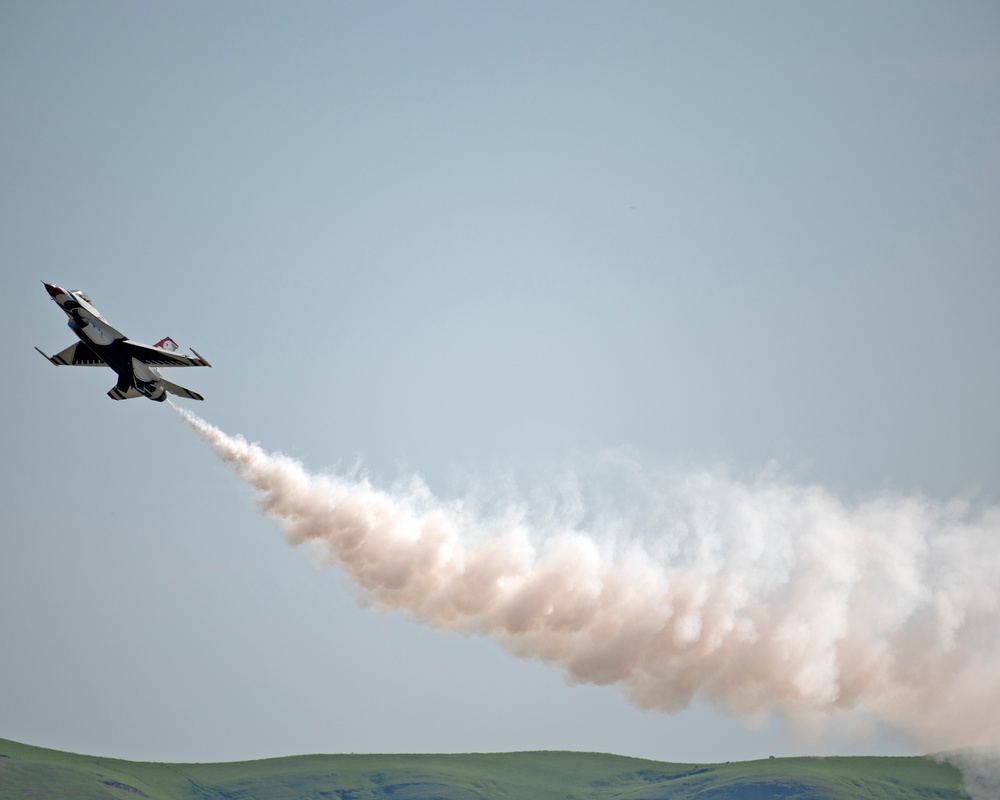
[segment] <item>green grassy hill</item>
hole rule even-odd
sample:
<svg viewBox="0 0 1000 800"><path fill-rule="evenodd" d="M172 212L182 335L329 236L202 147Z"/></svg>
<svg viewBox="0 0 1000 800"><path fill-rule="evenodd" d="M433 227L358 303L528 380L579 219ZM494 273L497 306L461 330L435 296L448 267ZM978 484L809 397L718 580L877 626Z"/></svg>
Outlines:
<svg viewBox="0 0 1000 800"><path fill-rule="evenodd" d="M472 800L486 797L524 800L774 800L966 800L956 768L927 758L909 757L792 758L722 764L675 764L603 754L561 752L437 755L317 755L217 764L170 764L135 762L63 753L0 739L0 798L42 800L346 800Z"/></svg>

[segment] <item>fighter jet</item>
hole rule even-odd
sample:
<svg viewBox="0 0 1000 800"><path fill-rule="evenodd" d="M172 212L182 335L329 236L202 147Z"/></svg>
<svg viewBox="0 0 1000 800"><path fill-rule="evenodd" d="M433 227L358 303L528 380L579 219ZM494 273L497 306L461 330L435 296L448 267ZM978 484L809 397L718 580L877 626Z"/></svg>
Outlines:
<svg viewBox="0 0 1000 800"><path fill-rule="evenodd" d="M130 340L108 323L100 314L89 297L82 291L68 291L56 285L45 283L45 288L50 296L68 316L68 325L80 340L53 356L47 356L39 347L34 348L54 365L95 366L108 366L118 374L118 383L106 394L116 401L144 396L159 403L166 400L168 393L196 400L204 400L201 395L164 379L158 368L169 367L212 366L192 348L193 357L177 353L177 344L168 337L151 346Z"/></svg>

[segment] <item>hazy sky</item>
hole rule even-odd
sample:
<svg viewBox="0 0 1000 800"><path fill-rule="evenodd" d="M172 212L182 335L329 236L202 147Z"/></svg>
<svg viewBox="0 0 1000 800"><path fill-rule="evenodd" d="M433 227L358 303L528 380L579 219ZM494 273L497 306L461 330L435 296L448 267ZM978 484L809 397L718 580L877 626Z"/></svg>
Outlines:
<svg viewBox="0 0 1000 800"><path fill-rule="evenodd" d="M362 466L382 486L417 472L442 498L511 482L533 496L616 453L654 473L722 465L738 477L772 468L852 502L884 492L1000 504L1000 312L1000 7L995 3L255 3L7 2L0 5L0 272L7 313L0 519L0 736L72 751L157 760L222 760L310 752L597 750L669 760L727 760L802 752L909 753L914 747L894 731L809 743L771 718L753 728L702 702L674 716L636 710L617 687L568 686L558 669L511 657L491 640L435 631L360 607L338 570L318 567L254 509L251 492L166 405L110 401L111 371L53 369L31 347L56 352L74 340L39 279L86 291L112 324L142 342L169 336L200 351L214 366L167 375L208 398L185 404L219 427L300 459L315 472Z"/></svg>

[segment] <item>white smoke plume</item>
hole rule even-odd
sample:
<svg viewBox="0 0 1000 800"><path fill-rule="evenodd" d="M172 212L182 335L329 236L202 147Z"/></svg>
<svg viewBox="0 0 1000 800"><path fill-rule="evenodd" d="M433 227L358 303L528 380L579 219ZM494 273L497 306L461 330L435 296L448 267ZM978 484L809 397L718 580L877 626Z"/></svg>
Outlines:
<svg viewBox="0 0 1000 800"><path fill-rule="evenodd" d="M692 474L648 501L657 529L630 536L628 530L584 530L579 515L563 523L550 519L539 536L522 510L483 516L468 503L438 501L416 480L406 491L385 492L363 480L308 473L300 463L225 433L183 409L177 411L259 494L261 512L277 520L290 544L312 543L324 560L338 565L378 610L400 610L410 619L439 628L492 636L513 654L559 666L573 683L618 684L640 707L675 712L699 696L742 716L777 713L797 722L861 720L895 726L927 750L976 747L1000 753L1000 508L973 509L967 502L935 503L921 498L884 496L850 506L818 486L797 486L773 476L746 483L712 473Z"/></svg>
<svg viewBox="0 0 1000 800"><path fill-rule="evenodd" d="M971 800L997 800L1000 796L1000 760L995 751L973 750L964 750L935 755L935 757L957 767L963 776L962 787Z"/></svg>

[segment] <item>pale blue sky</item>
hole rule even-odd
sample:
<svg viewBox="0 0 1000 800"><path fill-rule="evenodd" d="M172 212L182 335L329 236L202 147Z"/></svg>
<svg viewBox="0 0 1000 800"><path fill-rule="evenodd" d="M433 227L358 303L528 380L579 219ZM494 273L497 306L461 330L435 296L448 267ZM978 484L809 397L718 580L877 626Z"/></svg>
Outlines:
<svg viewBox="0 0 1000 800"><path fill-rule="evenodd" d="M982 503L1000 502L997 345L1000 340L1000 6L986 3L252 3L6 2L0 9L0 276L8 311L0 511L0 736L76 751L159 760L217 760L308 752L583 749L675 760L726 760L824 749L798 744L773 721L757 731L701 705L673 717L636 711L616 688L566 687L558 670L506 656L494 642L439 633L359 608L336 571L317 569L254 510L247 490L165 406L108 400L111 372L51 368L31 348L58 351L72 338L38 280L86 290L111 323L142 342L169 336L204 353L215 368L171 375L208 398L194 409L213 423L327 470L362 461L379 482L415 471L445 497L469 475L553 472L623 447L652 467L724 464L750 475L776 460L790 474L852 499L888 489L943 499L973 491ZM824 752L910 752L908 743L885 731L874 740L827 743Z"/></svg>

